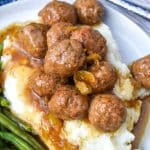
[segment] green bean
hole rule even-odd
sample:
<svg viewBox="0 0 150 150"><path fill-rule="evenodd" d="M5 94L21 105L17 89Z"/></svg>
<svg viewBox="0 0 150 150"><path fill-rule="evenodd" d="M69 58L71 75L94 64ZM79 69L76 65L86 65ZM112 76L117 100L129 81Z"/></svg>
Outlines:
<svg viewBox="0 0 150 150"><path fill-rule="evenodd" d="M4 46L3 42L1 43L0 44L0 55L2 55L3 48Z"/></svg>
<svg viewBox="0 0 150 150"><path fill-rule="evenodd" d="M0 61L0 70L2 70L2 61Z"/></svg>
<svg viewBox="0 0 150 150"><path fill-rule="evenodd" d="M0 130L0 137L5 140L10 142L16 146L19 150L34 150L30 145L23 140L17 136L11 133L7 132L1 132Z"/></svg>
<svg viewBox="0 0 150 150"><path fill-rule="evenodd" d="M21 138L27 142L36 150L42 150L44 149L43 146L42 146L31 136L27 133L19 129L19 127L14 122L4 115L5 114L0 113L0 124L1 124L8 129L13 133L17 135L17 136Z"/></svg>
<svg viewBox="0 0 150 150"><path fill-rule="evenodd" d="M0 140L0 148L4 147L5 145L4 141L1 139Z"/></svg>
<svg viewBox="0 0 150 150"><path fill-rule="evenodd" d="M0 97L0 106L5 107L9 107L10 104L8 100L5 98L1 96Z"/></svg>
<svg viewBox="0 0 150 150"><path fill-rule="evenodd" d="M2 94L2 90L3 91L1 87L0 89L0 94ZM0 67L1 69L1 65ZM0 63L1 63L1 62L0 61Z"/></svg>
<svg viewBox="0 0 150 150"><path fill-rule="evenodd" d="M0 124L0 131L7 131L7 130L4 126Z"/></svg>
<svg viewBox="0 0 150 150"><path fill-rule="evenodd" d="M35 134L32 129L31 126L24 122L19 119L15 116L9 111L7 109L3 109L3 113L9 118L19 125L20 128L28 132L30 132L34 134Z"/></svg>
<svg viewBox="0 0 150 150"><path fill-rule="evenodd" d="M3 52L3 48L4 46L3 42L1 43L0 44L0 56L1 56ZM0 71L2 67L2 62L0 60Z"/></svg>

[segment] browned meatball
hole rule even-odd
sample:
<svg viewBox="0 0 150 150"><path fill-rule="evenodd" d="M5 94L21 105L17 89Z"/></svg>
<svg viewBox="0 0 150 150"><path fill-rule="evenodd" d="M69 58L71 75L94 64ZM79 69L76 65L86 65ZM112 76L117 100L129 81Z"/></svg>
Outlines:
<svg viewBox="0 0 150 150"><path fill-rule="evenodd" d="M73 87L68 85L69 86L62 86L57 89L55 93L52 97L49 103L49 106L50 112L55 113L58 118L66 120L67 119L82 119L87 114L88 108L88 101L86 97L82 95Z"/></svg>
<svg viewBox="0 0 150 150"><path fill-rule="evenodd" d="M105 131L114 131L118 129L122 124L125 121L126 117L126 111L125 107L122 102L122 101L117 98L116 96L109 94L104 94L100 95L100 94L96 96L95 97L92 101L89 111L89 120L91 123L92 124L99 129Z"/></svg>
<svg viewBox="0 0 150 150"><path fill-rule="evenodd" d="M44 23L44 24L51 25L58 22L62 21L63 22L68 22L74 24L76 23L77 19L77 17L75 9L73 6L65 2L57 1L55 0L53 1L48 4L39 12L39 16L41 16Z"/></svg>
<svg viewBox="0 0 150 150"><path fill-rule="evenodd" d="M77 11L78 17L81 23L86 24L92 25L98 23L102 22L104 11L102 5L96 0L76 0L75 4L74 4Z"/></svg>
<svg viewBox="0 0 150 150"><path fill-rule="evenodd" d="M98 92L103 92L103 91L111 89L114 85L117 79L117 75L115 70L113 66L107 62L105 61L101 61L103 62L99 62L99 64L95 64L91 66L90 66L88 71L92 73L95 77L96 81L95 83L90 83L91 87L93 88L93 92L97 93Z"/></svg>
<svg viewBox="0 0 150 150"><path fill-rule="evenodd" d="M23 27L19 32L17 36L17 40L19 43L23 48L25 50L32 56L36 58L43 58L45 55L47 50L47 46L46 33L48 28L47 27L47 26L40 24L36 23L32 23L30 24L29 24Z"/></svg>
<svg viewBox="0 0 150 150"><path fill-rule="evenodd" d="M148 55L134 62L131 69L134 76L136 80L138 80L143 86L144 87L149 89L150 87L150 55Z"/></svg>
<svg viewBox="0 0 150 150"><path fill-rule="evenodd" d="M51 96L54 92L58 84L60 84L60 82L61 82L59 77L55 74L46 74L40 71L36 71L38 72L35 72L31 78L30 82L30 86L32 90L40 96Z"/></svg>
<svg viewBox="0 0 150 150"><path fill-rule="evenodd" d="M45 58L44 69L46 73L56 73L60 75L62 77L68 77L72 75L83 66L85 59L85 54L84 50L82 46L79 41L73 40L64 40L52 46L48 51Z"/></svg>
<svg viewBox="0 0 150 150"><path fill-rule="evenodd" d="M71 30L73 27L74 26L70 23L62 22L58 23L57 23L53 25L47 33L47 43L49 48L54 44L57 42L61 42L60 41L65 39L69 39L71 34Z"/></svg>
<svg viewBox="0 0 150 150"><path fill-rule="evenodd" d="M89 54L93 53L97 53L102 57L104 57L107 51L106 42L105 38L97 31L92 29L90 26L81 26L81 27L72 33L71 39L75 39L82 43L84 47L85 48L87 49L87 53Z"/></svg>

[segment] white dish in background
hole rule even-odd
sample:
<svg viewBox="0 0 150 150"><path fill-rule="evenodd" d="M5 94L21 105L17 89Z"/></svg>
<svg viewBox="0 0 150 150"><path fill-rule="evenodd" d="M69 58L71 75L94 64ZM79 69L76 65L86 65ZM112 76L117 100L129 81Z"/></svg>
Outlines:
<svg viewBox="0 0 150 150"><path fill-rule="evenodd" d="M150 54L150 37L135 24L130 20L115 10L109 7L104 5L105 7L105 20L104 22L109 26L118 45L124 62L128 64L129 64L134 60L148 54ZM16 2L0 7L0 29L7 26L8 25L17 22L22 22L30 20L37 18L37 13L43 6L49 2L49 0L24 0ZM149 150L150 145L149 141L150 135L150 119L148 124L146 128L145 133L141 142L140 147L143 150ZM64 1L72 2L72 0L66 0Z"/></svg>

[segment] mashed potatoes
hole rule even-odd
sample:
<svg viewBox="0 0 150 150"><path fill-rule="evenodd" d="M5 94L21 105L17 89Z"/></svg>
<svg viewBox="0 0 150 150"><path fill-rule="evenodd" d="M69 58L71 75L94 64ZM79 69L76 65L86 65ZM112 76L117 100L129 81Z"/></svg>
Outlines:
<svg viewBox="0 0 150 150"><path fill-rule="evenodd" d="M136 107L131 108L127 108L127 117L126 121L120 128L120 129L113 133L106 133L98 131L95 127L85 121L75 120L65 121L63 126L61 130L61 137L65 138L71 143L75 145L79 145L79 149L82 150L131 150L131 143L134 139L134 135L131 132L135 123L137 122L140 115L141 107L141 102L137 101ZM31 99L26 95L28 79L32 73L33 69L24 65L20 65L9 67L9 61L11 61L11 56L3 54L2 58L3 64L3 69L6 70L6 77L4 83L4 90L5 88L4 94L7 99L11 102L11 109L17 116L31 124L35 130L40 136L41 138L47 145L51 149L55 149L50 140L44 137L41 133L41 128L44 128L46 132L50 128L43 119L43 114L40 110L35 109L31 103ZM129 70L127 66L121 62L121 60L118 49L113 39L108 27L104 24L102 24L97 28L107 40L108 52L107 56L107 60L115 67L119 74L119 78L114 88L114 93L123 100L130 100L134 97L149 95L150 93L144 89L135 92L134 86L132 85L131 78L132 77ZM7 38L4 44L7 49L7 43L10 47L10 43Z"/></svg>
<svg viewBox="0 0 150 150"><path fill-rule="evenodd" d="M132 82L132 76L129 69L128 68L126 64L122 63L118 48L115 42L109 29L109 27L104 24L101 24L100 27L96 27L97 30L107 39L107 43L108 51L106 58L108 62L110 62L116 69L119 75L119 78L115 85L114 89L114 93L120 98L123 100L128 100L135 99L139 97L142 98L146 96L150 95L150 90L148 90L144 88L139 89L135 89L135 88Z"/></svg>
<svg viewBox="0 0 150 150"><path fill-rule="evenodd" d="M137 101L137 103L136 107L132 108L127 108L127 117L126 122L122 125L120 129L114 133L107 133L101 132L96 129L90 124L83 121L76 120L70 121L65 121L64 128L62 133L68 140L70 142L77 145L80 145L80 149L83 150L122 150L130 150L131 148L131 143L134 139L134 135L130 132L133 128L134 123L137 122L140 115L141 107L141 102L139 101Z"/></svg>

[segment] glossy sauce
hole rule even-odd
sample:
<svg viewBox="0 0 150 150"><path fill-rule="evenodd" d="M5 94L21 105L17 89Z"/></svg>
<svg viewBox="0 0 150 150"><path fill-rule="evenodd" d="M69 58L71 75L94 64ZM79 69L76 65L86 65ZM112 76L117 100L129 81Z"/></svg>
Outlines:
<svg viewBox="0 0 150 150"><path fill-rule="evenodd" d="M41 128L40 131L42 137L44 137L44 139L51 140L51 141L55 147L56 150L77 150L79 146L75 146L71 144L66 140L61 138L60 135L61 130L63 126L63 121L59 119L57 119L54 115L49 113L48 106L48 100L50 100L46 97L40 97L34 93L33 93L31 89L28 89L26 92L26 96L27 94L29 98L29 104L30 102L32 106L38 110L42 111L44 114L42 119L43 119L44 127L45 124L48 125L48 129ZM8 35L13 41L13 42L12 46L8 48L3 51L4 54L10 54L11 56L11 65L18 64L29 66L33 68L42 68L43 64L43 59L36 59L27 54L15 40L16 34L20 28L22 26L12 25L7 28L1 31L0 34L0 42L3 42ZM2 82L4 81L5 77L5 73L3 70L0 77ZM1 87L3 84L4 83L1 83ZM30 101L31 99L32 101L31 103Z"/></svg>
<svg viewBox="0 0 150 150"><path fill-rule="evenodd" d="M4 29L0 31L0 41L1 43L4 39L5 41L6 36L14 37L20 28L22 26L15 24L13 24Z"/></svg>
<svg viewBox="0 0 150 150"><path fill-rule="evenodd" d="M33 100L31 101L31 105L39 111L43 113L42 118L43 116L40 129L40 136L41 136L48 141L48 140L52 140L51 141L55 147L56 150L65 150L63 149L72 150L77 150L78 148L78 147L71 144L66 140L61 138L60 136L61 130L63 126L63 121L59 119L53 114L49 113L48 104L49 99L46 97L40 97L35 93L31 90L27 90L26 95L28 96L29 100ZM44 128L41 128L42 127Z"/></svg>
<svg viewBox="0 0 150 150"><path fill-rule="evenodd" d="M60 134L61 129L63 125L63 121L59 119L57 119L54 115L49 113L48 106L47 104L48 100L46 97L40 97L34 93L31 90L27 93L32 101L32 105L38 109L42 110L45 114L43 120L47 121L47 125L48 123L50 126L48 130L42 129L41 128L42 136L46 138L46 139L50 139L55 146L57 150L66 150L64 149L70 150L74 150L78 149L78 146L75 146L71 144L64 139L63 139L59 136ZM14 43L13 47L10 48L5 50L5 53L10 53L12 57L11 63L14 64L22 64L27 65L34 68L42 68L43 62L43 60L41 59L35 59L33 58L25 52L18 43ZM135 127L135 128L133 131L136 137L135 141L133 143L133 148L138 148L138 146L142 137L142 133L144 133L144 130L149 117L148 114L148 110L150 110L150 102L145 100L142 105L142 112L139 121ZM20 28L20 26L16 25L11 25L6 29L0 32L0 42L2 42L8 35L13 39L15 38L16 34ZM133 107L136 103L133 102L135 101L130 101L128 104L128 106ZM1 81L2 81L4 77L4 73L2 77L1 75ZM89 122L88 119L85 119L85 122ZM49 123L49 118L51 118L51 123Z"/></svg>

